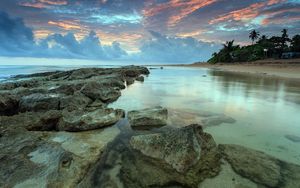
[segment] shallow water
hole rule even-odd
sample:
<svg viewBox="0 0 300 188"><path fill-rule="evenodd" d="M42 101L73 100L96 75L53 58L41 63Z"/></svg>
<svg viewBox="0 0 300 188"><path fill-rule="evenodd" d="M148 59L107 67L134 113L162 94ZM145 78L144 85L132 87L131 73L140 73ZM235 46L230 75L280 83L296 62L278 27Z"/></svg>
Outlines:
<svg viewBox="0 0 300 188"><path fill-rule="evenodd" d="M167 67L163 69L152 69L150 75L146 78L144 83L137 82L126 89L122 91L122 96L110 107L121 108L127 110L132 110L145 108L160 105L168 108L170 122L175 126L183 126L193 123L203 123L205 119L223 117L232 118L236 121L230 121L227 123L218 123L208 124L204 130L212 134L217 143L221 143L240 144L255 149L260 150L283 160L298 164L300 164L300 142L291 141L284 136L289 135L300 136L300 120L299 116L300 108L300 82L294 80L274 78L256 75L226 72L201 68L187 68Z"/></svg>

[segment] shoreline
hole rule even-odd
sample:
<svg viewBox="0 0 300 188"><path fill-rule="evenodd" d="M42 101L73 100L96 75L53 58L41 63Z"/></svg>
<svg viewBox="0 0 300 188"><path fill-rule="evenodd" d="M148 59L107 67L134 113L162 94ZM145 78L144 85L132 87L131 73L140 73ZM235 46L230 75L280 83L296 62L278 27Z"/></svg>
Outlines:
<svg viewBox="0 0 300 188"><path fill-rule="evenodd" d="M211 64L205 63L183 64L162 65L158 65L160 66L173 67L171 66L180 67L187 67L202 68L217 69L223 71L246 73L255 74L261 76L276 77L293 79L300 80L300 59L295 59L291 60L264 60L246 63L230 63L226 64L226 63Z"/></svg>

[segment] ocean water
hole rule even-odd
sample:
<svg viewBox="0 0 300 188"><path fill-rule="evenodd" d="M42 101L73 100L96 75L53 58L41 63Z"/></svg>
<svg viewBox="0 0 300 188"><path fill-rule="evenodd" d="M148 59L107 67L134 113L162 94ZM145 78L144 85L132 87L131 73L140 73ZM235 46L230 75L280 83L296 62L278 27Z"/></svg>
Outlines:
<svg viewBox="0 0 300 188"><path fill-rule="evenodd" d="M286 135L291 135L300 137L300 82L295 80L274 78L241 73L233 73L201 68L166 67L163 69L151 69L149 77L146 77L144 83L136 82L122 91L122 95L118 100L109 106L116 108L121 108L127 111L145 108L159 105L168 108L170 123L177 127L185 126L192 123L201 123L211 115L226 116L234 119L236 121L207 126L204 130L212 134L217 143L223 143L238 144L265 152L280 159L294 163L300 164L300 142L296 142L288 139ZM38 65L0 65L0 77L4 80L12 75L61 70L66 70L83 67L87 65L40 66ZM88 66L106 67L119 66L119 65L90 65Z"/></svg>
<svg viewBox="0 0 300 188"><path fill-rule="evenodd" d="M217 143L238 144L265 152L280 159L294 163L300 164L300 142L295 142L287 139L287 135L291 135L300 137L300 82L294 80L266 77L249 74L226 72L201 68L166 67L163 69L152 69L150 75L146 78L144 83L137 82L126 89L122 91L122 95L111 107L126 109L126 111L145 108L160 105L168 108L170 121L177 127L184 126L194 123L200 123L211 114L218 114L233 118L236 122L224 123L217 125L206 126L205 131L212 134Z"/></svg>

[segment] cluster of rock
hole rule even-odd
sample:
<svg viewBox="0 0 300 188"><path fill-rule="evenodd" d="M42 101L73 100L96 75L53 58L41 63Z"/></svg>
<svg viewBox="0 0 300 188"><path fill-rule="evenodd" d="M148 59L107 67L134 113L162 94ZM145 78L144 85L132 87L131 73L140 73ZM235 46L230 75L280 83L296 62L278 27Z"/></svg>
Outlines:
<svg viewBox="0 0 300 188"><path fill-rule="evenodd" d="M120 68L87 68L75 70L42 73L18 76L0 85L0 187L73 187L78 184L92 164L99 160L106 145L116 137L120 132L118 128L108 126L113 125L125 116L124 111L120 109L112 109L107 107L108 104L118 99L121 94L120 90L131 84L136 80L143 80L143 75L148 75L149 71L146 67L128 66Z"/></svg>
<svg viewBox="0 0 300 188"><path fill-rule="evenodd" d="M285 162L258 151L236 145L217 145L211 135L204 132L201 125L195 124L179 128L168 126L168 110L162 107L157 107L127 112L128 123L121 126L131 126L134 130L130 132L120 132L117 126L108 126L124 121L124 110L107 108L107 104L118 99L121 89L135 80L143 80L141 76L150 74L146 68L132 66L114 69L84 69L62 72L41 73L27 76L17 77L24 79L20 81L4 83L0 87L0 187L128 187L132 188L151 187L186 187L197 188L216 187L246 187L270 187L297 188L300 184L300 166ZM211 120L203 121L206 127L223 122L233 123L233 119L226 117L217 117ZM229 168L230 175L238 178L232 178L233 183L223 182L222 178ZM220 180L221 184L217 185Z"/></svg>
<svg viewBox="0 0 300 188"><path fill-rule="evenodd" d="M118 99L121 95L120 90L125 88L126 83L130 84L137 79L141 80L142 76L149 74L148 69L143 67L128 66L122 68L110 69L90 68L74 70L62 72L56 72L40 73L31 75L17 76L23 80L12 82L8 82L0 85L0 115L5 116L11 116L29 112L33 113L42 114L38 123L35 123L35 126L31 124L29 129L34 130L49 130L80 131L96 129L116 123L120 118L124 117L124 111L117 109L117 110L106 108L108 104Z"/></svg>

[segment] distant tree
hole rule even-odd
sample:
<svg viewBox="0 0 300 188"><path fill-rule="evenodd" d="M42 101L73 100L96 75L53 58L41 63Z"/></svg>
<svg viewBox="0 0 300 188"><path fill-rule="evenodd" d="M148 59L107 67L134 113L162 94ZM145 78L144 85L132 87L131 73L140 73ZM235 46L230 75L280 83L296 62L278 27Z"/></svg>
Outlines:
<svg viewBox="0 0 300 188"><path fill-rule="evenodd" d="M291 41L291 50L296 52L300 52L300 35L298 34L294 36Z"/></svg>
<svg viewBox="0 0 300 188"><path fill-rule="evenodd" d="M260 34L258 31L254 30L253 30L249 33L249 37L252 41L252 46L254 42L257 38L258 40L258 38Z"/></svg>
<svg viewBox="0 0 300 188"><path fill-rule="evenodd" d="M286 46L288 46L285 44L291 40L288 38L287 29L284 29L280 32L282 33L281 40L281 48L283 51Z"/></svg>

